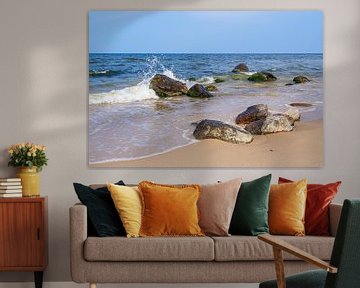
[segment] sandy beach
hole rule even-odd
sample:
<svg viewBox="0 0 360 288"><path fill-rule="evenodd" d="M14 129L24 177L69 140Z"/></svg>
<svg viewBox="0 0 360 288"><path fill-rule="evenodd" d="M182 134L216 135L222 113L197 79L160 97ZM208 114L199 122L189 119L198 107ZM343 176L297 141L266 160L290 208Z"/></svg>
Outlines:
<svg viewBox="0 0 360 288"><path fill-rule="evenodd" d="M90 167L98 168L105 167L111 168L120 167L290 167L321 167L323 164L323 120L306 122L296 122L293 132L284 132L273 134L255 136L254 141L249 144L232 144L217 140L205 140L161 154L136 160L108 162L99 164L90 164Z"/></svg>

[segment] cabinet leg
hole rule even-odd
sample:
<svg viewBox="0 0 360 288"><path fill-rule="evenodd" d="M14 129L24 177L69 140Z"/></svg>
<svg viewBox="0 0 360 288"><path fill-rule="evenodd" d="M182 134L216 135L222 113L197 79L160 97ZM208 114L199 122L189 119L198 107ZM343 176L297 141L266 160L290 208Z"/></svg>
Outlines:
<svg viewBox="0 0 360 288"><path fill-rule="evenodd" d="M43 280L43 271L35 271L34 274L35 284L35 288L42 288Z"/></svg>

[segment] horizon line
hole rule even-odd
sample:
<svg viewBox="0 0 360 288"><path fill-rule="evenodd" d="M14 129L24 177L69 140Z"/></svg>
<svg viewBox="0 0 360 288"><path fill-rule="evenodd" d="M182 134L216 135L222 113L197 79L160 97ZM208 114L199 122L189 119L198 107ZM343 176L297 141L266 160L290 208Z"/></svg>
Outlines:
<svg viewBox="0 0 360 288"><path fill-rule="evenodd" d="M88 54L323 54L323 52L258 52L254 53L248 52L88 52Z"/></svg>

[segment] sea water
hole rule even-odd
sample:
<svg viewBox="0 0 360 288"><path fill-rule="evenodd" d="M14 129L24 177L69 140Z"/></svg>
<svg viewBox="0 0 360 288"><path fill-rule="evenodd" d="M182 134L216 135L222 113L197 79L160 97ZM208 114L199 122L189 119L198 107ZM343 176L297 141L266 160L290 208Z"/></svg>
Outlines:
<svg viewBox="0 0 360 288"><path fill-rule="evenodd" d="M192 135L196 122L205 119L219 120L232 124L237 115L251 105L263 103L268 105L272 111L284 111L289 108L289 104L295 102L304 102L312 104L312 107L300 108L302 121L321 120L323 115L323 54L89 54L89 164L113 161L137 159L163 153L192 143L196 141ZM204 85L215 84L219 90L213 93L215 97L207 99L197 99L184 96L169 98L159 98L149 85L151 79L157 72L185 83L189 88L196 83ZM248 76L258 71L267 71L274 74L279 79L273 82L255 83L247 80ZM250 71L236 80L232 78L232 70L238 63L246 63ZM285 85L292 82L293 77L303 75L312 80L308 83L289 86ZM225 82L214 84L215 78L223 78Z"/></svg>

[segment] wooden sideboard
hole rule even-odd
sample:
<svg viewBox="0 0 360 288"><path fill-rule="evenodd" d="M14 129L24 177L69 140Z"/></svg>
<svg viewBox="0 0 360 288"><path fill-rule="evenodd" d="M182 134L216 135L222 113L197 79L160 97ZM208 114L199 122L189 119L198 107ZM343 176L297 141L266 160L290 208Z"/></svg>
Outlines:
<svg viewBox="0 0 360 288"><path fill-rule="evenodd" d="M0 271L30 271L34 272L36 288L41 288L43 280L43 272L47 265L47 259L48 255L47 250L47 197L31 197L27 198L0 198Z"/></svg>

